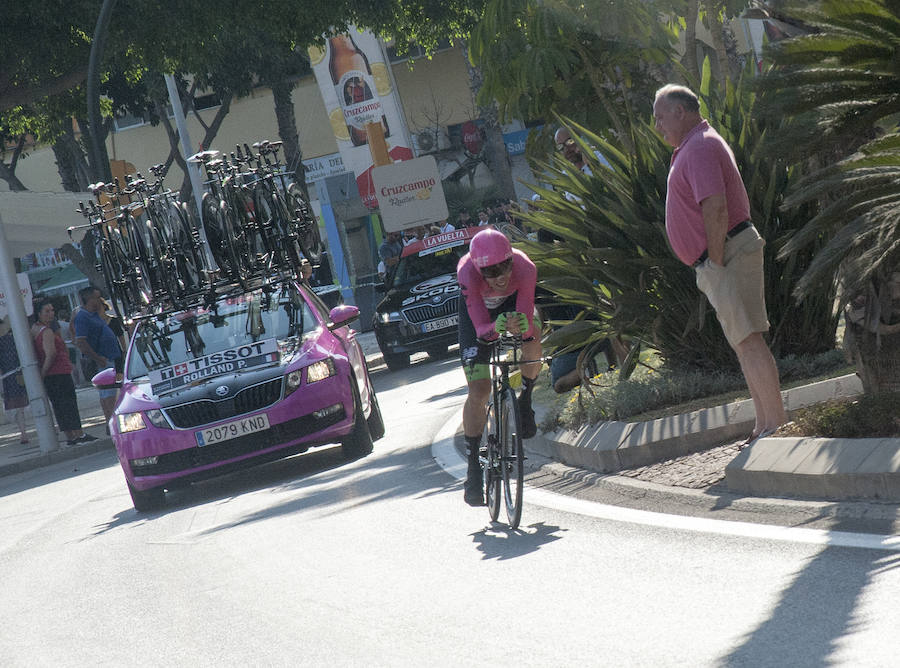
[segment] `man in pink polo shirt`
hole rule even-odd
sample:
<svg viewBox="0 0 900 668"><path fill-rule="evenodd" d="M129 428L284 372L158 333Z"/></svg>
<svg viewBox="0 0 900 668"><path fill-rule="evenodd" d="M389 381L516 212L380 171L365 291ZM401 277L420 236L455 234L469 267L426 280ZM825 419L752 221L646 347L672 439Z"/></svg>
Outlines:
<svg viewBox="0 0 900 668"><path fill-rule="evenodd" d="M763 337L769 328L764 299L763 240L750 221L750 204L733 153L725 141L701 116L697 96L687 87L670 84L657 90L653 110L656 128L666 142L675 147L668 176L666 206L666 230L672 248L681 261L695 268L697 285L713 305L729 343L736 352L753 400L756 413L755 427L747 443L774 432L786 420L775 361Z"/></svg>

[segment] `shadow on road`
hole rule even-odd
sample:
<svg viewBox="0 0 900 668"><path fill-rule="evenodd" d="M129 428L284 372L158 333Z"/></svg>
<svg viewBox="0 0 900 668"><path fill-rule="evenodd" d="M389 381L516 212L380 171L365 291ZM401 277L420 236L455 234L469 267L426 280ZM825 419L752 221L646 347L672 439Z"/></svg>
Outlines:
<svg viewBox="0 0 900 668"><path fill-rule="evenodd" d="M491 559L504 560L511 559L535 552L541 547L562 538L557 532L564 531L558 526L550 525L540 522L512 531L504 523L494 522L491 526L472 534L473 540L485 560Z"/></svg>
<svg viewBox="0 0 900 668"><path fill-rule="evenodd" d="M900 555L868 549L826 547L812 559L784 591L771 617L745 638L742 645L725 658L720 665L731 667L790 665L794 667L833 665L831 655L839 648L841 637L864 630L865 618L855 614L862 595L876 574L900 566ZM832 531L852 531L853 521L837 521ZM791 656L785 656L786 637L791 649ZM889 532L891 521L885 520L885 533Z"/></svg>
<svg viewBox="0 0 900 668"><path fill-rule="evenodd" d="M369 371L378 391L387 391L401 387L411 385L428 379L437 373L441 373L455 366L459 368L460 364L458 357L454 356L435 360L426 357L421 361L415 362L409 367L399 372L392 372L383 365ZM460 366L460 383L464 383L464 377Z"/></svg>
<svg viewBox="0 0 900 668"><path fill-rule="evenodd" d="M93 453L74 459L61 461L54 464L25 471L9 476L0 478L0 498L89 473L113 466L119 466L114 449Z"/></svg>

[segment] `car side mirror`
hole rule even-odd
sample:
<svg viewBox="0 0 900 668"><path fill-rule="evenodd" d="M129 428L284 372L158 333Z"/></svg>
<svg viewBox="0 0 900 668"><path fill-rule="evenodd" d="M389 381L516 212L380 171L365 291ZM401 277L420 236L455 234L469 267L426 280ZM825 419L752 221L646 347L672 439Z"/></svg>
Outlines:
<svg viewBox="0 0 900 668"><path fill-rule="evenodd" d="M107 368L94 375L91 380L92 385L99 389L108 389L121 387L122 383L116 379L116 371L112 368Z"/></svg>
<svg viewBox="0 0 900 668"><path fill-rule="evenodd" d="M359 307L352 305L342 304L331 309L329 316L331 323L327 326L330 331L341 327L359 317Z"/></svg>

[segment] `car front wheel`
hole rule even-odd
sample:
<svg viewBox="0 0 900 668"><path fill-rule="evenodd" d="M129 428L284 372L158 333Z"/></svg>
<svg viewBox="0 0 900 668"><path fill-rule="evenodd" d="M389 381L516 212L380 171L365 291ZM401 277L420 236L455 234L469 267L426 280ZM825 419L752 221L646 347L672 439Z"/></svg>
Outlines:
<svg viewBox="0 0 900 668"><path fill-rule="evenodd" d="M139 490L134 487L128 482L128 489L132 499L135 510L139 512L149 512L161 508L165 503L165 493L164 488L160 487L151 488L146 490Z"/></svg>
<svg viewBox="0 0 900 668"><path fill-rule="evenodd" d="M410 363L410 358L409 354L384 354L383 356L385 363L390 371L397 371L408 367Z"/></svg>
<svg viewBox="0 0 900 668"><path fill-rule="evenodd" d="M360 395L355 378L350 379L354 402L354 423L352 431L341 441L342 455L347 459L357 459L365 456L373 451L373 441L368 422L363 412Z"/></svg>

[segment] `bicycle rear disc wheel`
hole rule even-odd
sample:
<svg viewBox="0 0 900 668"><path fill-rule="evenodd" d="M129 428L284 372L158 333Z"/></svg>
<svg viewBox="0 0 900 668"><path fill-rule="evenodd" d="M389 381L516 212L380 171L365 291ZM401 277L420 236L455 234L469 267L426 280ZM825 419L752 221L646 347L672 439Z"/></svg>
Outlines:
<svg viewBox="0 0 900 668"><path fill-rule="evenodd" d="M296 218L298 242L304 255L312 265L319 265L324 248L319 229L318 222L312 214L312 210L302 191L296 184L292 183L288 188L288 197L291 215Z"/></svg>
<svg viewBox="0 0 900 668"><path fill-rule="evenodd" d="M211 269L218 269L220 277L230 277L233 271L226 251L225 232L225 226L220 210L220 200L210 193L205 193L202 202L201 222L213 260L217 266Z"/></svg>
<svg viewBox="0 0 900 668"><path fill-rule="evenodd" d="M145 235L146 225L141 224L132 215L126 215L123 220L122 225L125 229L125 234L120 233L119 239L126 251L131 263L127 268L127 273L130 277L135 290L138 294L135 303L141 302L149 305L153 300L154 293L157 288L152 275L151 254L147 247L147 239Z"/></svg>
<svg viewBox="0 0 900 668"><path fill-rule="evenodd" d="M105 279L107 294L115 312L123 321L131 317L133 307L121 281L123 271L120 266L116 254L108 243L98 245L97 251L99 259L101 272Z"/></svg>
<svg viewBox="0 0 900 668"><path fill-rule="evenodd" d="M201 258L198 252L199 246L199 241L193 230L186 208L181 203L171 202L169 206L169 221L172 226L171 230L173 246L176 250L176 261L179 277L185 287L186 292L191 293L202 288L203 284L203 270Z"/></svg>
<svg viewBox="0 0 900 668"><path fill-rule="evenodd" d="M483 470L483 481L485 493L485 499L491 521L496 521L499 515L501 500L501 473L499 469L500 452L497 442L497 426L496 413L492 403L488 408L488 417L484 431L484 441L487 453L486 460Z"/></svg>
<svg viewBox="0 0 900 668"><path fill-rule="evenodd" d="M515 530L518 526L521 518L524 481L524 452L522 440L518 403L513 390L507 389L502 396L500 416L501 422L500 456L504 495L509 527Z"/></svg>

